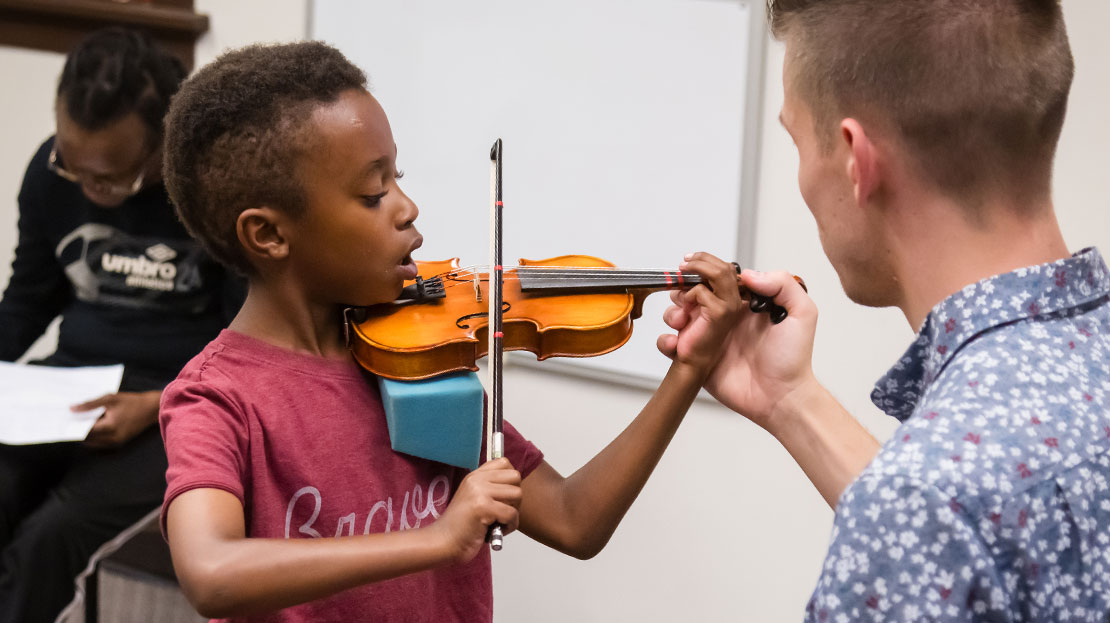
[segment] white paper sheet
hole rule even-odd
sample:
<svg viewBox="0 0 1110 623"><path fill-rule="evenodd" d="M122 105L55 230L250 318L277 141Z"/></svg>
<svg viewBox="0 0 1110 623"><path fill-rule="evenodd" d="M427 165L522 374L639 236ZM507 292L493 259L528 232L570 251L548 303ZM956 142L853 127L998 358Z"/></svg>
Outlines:
<svg viewBox="0 0 1110 623"><path fill-rule="evenodd" d="M77 413L70 411L71 406L117 391L123 374L123 365L68 368L17 364L0 362L0 443L14 445L84 440L97 418L104 412L103 408Z"/></svg>

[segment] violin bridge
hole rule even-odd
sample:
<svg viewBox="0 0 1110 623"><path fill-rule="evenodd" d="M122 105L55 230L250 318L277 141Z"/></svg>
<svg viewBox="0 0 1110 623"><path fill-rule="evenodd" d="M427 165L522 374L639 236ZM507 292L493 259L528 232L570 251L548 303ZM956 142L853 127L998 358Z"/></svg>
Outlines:
<svg viewBox="0 0 1110 623"><path fill-rule="evenodd" d="M474 271L474 277L473 281L476 301L480 303L482 300L482 295L480 285L481 281L480 278L480 274L478 271Z"/></svg>

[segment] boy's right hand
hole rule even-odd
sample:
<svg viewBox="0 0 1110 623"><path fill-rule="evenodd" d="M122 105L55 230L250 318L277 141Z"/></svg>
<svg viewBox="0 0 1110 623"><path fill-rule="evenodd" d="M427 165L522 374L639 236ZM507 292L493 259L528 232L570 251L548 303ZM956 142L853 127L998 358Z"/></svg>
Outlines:
<svg viewBox="0 0 1110 623"><path fill-rule="evenodd" d="M741 284L753 292L773 298L775 304L784 307L789 316L779 325L772 325L767 314L753 313L745 306L737 323L727 336L721 356L705 383L705 387L718 401L764 428L771 426L776 410L792 398L799 398L809 390L818 388L811 364L817 316L816 306L803 289L788 272L761 273L745 269L740 276ZM667 324L681 333L690 320L683 306L671 306L663 316Z"/></svg>
<svg viewBox="0 0 1110 623"><path fill-rule="evenodd" d="M523 495L520 485L522 480L519 472L514 469L507 458L500 458L483 464L464 478L444 513L429 529L442 536L453 560L463 562L471 560L484 545L489 526L496 522L502 525L504 535L517 529L519 508Z"/></svg>

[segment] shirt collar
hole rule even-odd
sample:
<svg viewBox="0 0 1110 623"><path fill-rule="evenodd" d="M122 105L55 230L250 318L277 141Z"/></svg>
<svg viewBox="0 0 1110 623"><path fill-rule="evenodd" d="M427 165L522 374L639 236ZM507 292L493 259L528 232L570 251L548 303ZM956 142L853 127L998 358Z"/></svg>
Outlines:
<svg viewBox="0 0 1110 623"><path fill-rule="evenodd" d="M1110 295L1110 271L1096 248L1087 248L1069 258L997 275L967 286L942 301L931 310L912 344L898 361L876 384L871 396L873 402L886 413L903 421L912 414L923 392L962 346L981 333L995 327L1029 318L1048 316Z"/></svg>

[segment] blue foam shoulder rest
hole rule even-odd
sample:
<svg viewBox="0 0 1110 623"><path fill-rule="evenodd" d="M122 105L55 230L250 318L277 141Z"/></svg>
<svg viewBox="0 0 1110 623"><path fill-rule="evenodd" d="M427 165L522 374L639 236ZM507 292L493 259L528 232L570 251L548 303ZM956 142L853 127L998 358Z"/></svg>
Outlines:
<svg viewBox="0 0 1110 623"><path fill-rule="evenodd" d="M467 371L439 376L429 380L411 381L395 381L379 377L379 385L393 450L410 455L472 470L477 468L481 449L484 401L484 390L475 373Z"/></svg>

